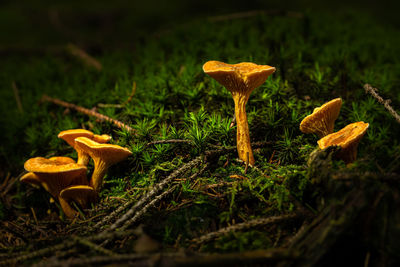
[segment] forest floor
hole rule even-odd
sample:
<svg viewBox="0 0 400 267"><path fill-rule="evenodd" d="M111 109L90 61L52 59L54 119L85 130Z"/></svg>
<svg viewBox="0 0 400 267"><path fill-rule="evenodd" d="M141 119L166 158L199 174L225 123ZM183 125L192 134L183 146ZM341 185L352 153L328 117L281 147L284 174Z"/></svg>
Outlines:
<svg viewBox="0 0 400 267"><path fill-rule="evenodd" d="M238 265L269 264L275 266L361 266L393 266L400 263L400 191L400 126L395 114L388 111L388 106L400 111L400 30L364 13L351 10L336 13L265 10L197 17L148 32L117 27L111 23L120 13L110 11L106 17L86 17L87 23L99 23L104 32L119 29L126 39L120 44L87 31L94 42L88 42L85 30L74 30L76 17L61 9L51 9L39 24L49 23L57 30L51 35L39 29L35 37L27 32L26 42L0 45L1 62L0 70L0 129L2 141L0 147L0 265L36 264L50 266L71 265L75 266L113 263L146 265ZM33 157L67 156L77 160L76 151L57 136L62 130L81 128L112 136L110 143L128 148L133 155L109 168L98 201L86 209L74 205L80 216L71 220L66 217L57 201L50 201L51 195L42 187L36 188L19 181L25 173L24 162ZM248 62L274 66L277 70L261 86L252 92L246 108L255 162L253 167L237 158L233 99L229 91L203 72L202 65L211 59L229 63ZM317 135L301 133L299 123L317 107L339 96L344 101L333 131L337 131L351 123L361 121L369 123L369 128L359 144L357 160L347 165L336 157L341 150L336 147L318 151ZM378 89L377 93L391 102L381 103L365 89L367 83ZM37 36L49 38L45 46L35 44ZM29 18L14 16L8 20L28 22ZM121 122L102 120L95 112ZM90 161L87 176L91 176L95 165ZM63 37L83 42L63 42ZM63 106L55 98L71 104ZM127 25L120 18L117 25ZM82 113L82 108L90 110L89 114Z"/></svg>

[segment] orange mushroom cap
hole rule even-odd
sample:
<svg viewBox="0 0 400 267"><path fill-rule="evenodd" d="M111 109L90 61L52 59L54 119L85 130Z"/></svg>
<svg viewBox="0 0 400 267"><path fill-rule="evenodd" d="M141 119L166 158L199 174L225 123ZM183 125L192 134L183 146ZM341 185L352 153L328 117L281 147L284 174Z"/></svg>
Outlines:
<svg viewBox="0 0 400 267"><path fill-rule="evenodd" d="M360 141L365 134L369 126L369 124L362 121L359 122L351 123L339 131L328 135L319 140L318 144L321 149L324 149L330 146L341 146L341 151L336 155L347 163L347 164L355 161L357 156L357 148Z"/></svg>
<svg viewBox="0 0 400 267"><path fill-rule="evenodd" d="M42 182L38 176L32 172L29 172L25 174L20 178L20 182L27 183L25 184L30 184L32 186L36 188L39 188L42 184Z"/></svg>
<svg viewBox="0 0 400 267"><path fill-rule="evenodd" d="M76 145L93 159L95 168L91 179L90 184L98 193L102 185L104 176L107 170L110 166L123 160L133 153L128 149L117 145L109 144L101 144L94 141L90 139L84 137L80 137L75 140Z"/></svg>
<svg viewBox="0 0 400 267"><path fill-rule="evenodd" d="M342 98L336 98L324 104L320 107L314 109L313 113L304 118L300 124L300 130L304 133L313 133L317 134L319 138L321 138L333 132L335 120L336 120L339 114L341 108L342 102Z"/></svg>
<svg viewBox="0 0 400 267"><path fill-rule="evenodd" d="M96 142L101 143L108 143L112 138L112 137L106 134L99 135L95 134L94 135L92 139Z"/></svg>
<svg viewBox="0 0 400 267"><path fill-rule="evenodd" d="M263 84L268 77L276 70L275 67L267 65L258 65L254 63L246 62L235 64L228 64L223 62L217 61L207 61L203 66L203 71L209 75L217 81L232 93L236 92L240 92L245 94L249 94L256 88Z"/></svg>
<svg viewBox="0 0 400 267"><path fill-rule="evenodd" d="M78 204L83 208L87 208L88 204L92 202L96 199L96 193L91 186L81 185L73 185L75 186L70 186L64 189L60 193L60 198L59 196L61 207L62 205L63 210L67 217L72 218L78 215L78 212L71 207L70 202L74 201L74 202Z"/></svg>
<svg viewBox="0 0 400 267"><path fill-rule="evenodd" d="M61 132L58 134L58 138L60 138L67 142L67 143L75 149L78 155L78 161L77 159L78 164L84 165L87 166L89 162L90 157L78 148L76 147L75 143L75 139L78 137L82 137L93 138L94 134L90 131L83 129L69 129L71 130L66 130Z"/></svg>
<svg viewBox="0 0 400 267"><path fill-rule="evenodd" d="M47 190L57 199L61 190L77 181L81 182L83 176L85 176L87 168L85 166L79 165L75 163L64 163L56 160L52 160L41 157L35 157L37 158L32 158L26 161L24 165L25 170L34 173L41 181L47 185Z"/></svg>

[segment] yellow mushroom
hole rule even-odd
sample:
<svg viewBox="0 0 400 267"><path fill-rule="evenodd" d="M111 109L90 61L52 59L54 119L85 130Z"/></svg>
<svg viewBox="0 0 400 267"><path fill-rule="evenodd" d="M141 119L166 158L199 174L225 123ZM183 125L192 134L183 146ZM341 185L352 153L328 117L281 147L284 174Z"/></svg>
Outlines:
<svg viewBox="0 0 400 267"><path fill-rule="evenodd" d="M304 118L300 124L300 130L304 133L315 133L320 138L321 138L333 132L334 128L334 124L339 114L341 108L342 102L342 98L336 98L324 104L320 107L314 109L313 113Z"/></svg>
<svg viewBox="0 0 400 267"><path fill-rule="evenodd" d="M24 165L25 170L32 173L41 181L41 185L56 199L58 199L63 209L65 214L70 214L70 211L67 209L64 210L63 201L59 197L62 190L67 187L74 184L79 183L83 180L86 180L86 173L87 169L85 166L74 163L66 163L55 160L52 160L41 157L35 157L37 158L32 158L26 161Z"/></svg>
<svg viewBox="0 0 400 267"><path fill-rule="evenodd" d="M324 137L318 141L319 148L324 149L330 146L340 146L341 148L337 156L341 159L347 164L351 163L355 161L357 156L357 148L360 141L365 134L370 124L361 121L359 122L351 123L339 131L328 135Z"/></svg>
<svg viewBox="0 0 400 267"><path fill-rule="evenodd" d="M78 155L78 158L77 163L86 166L88 165L90 158L87 154L75 146L75 139L78 137L86 137L90 139L92 139L99 143L106 143L110 141L111 140L111 136L105 134L101 135L94 134L93 132L83 129L69 129L71 130L66 130L61 132L58 134L58 138L60 138L67 142L67 143L75 149Z"/></svg>
<svg viewBox="0 0 400 267"><path fill-rule="evenodd" d="M203 66L203 71L213 78L231 92L235 105L235 113L237 124L237 147L239 158L253 166L255 162L251 146L246 110L245 111L246 104L252 91L264 83L267 78L275 71L275 68L267 65L259 65L252 63L246 62L235 64L229 64L217 61L208 61Z"/></svg>
<svg viewBox="0 0 400 267"><path fill-rule="evenodd" d="M117 163L123 160L133 153L127 149L118 145L106 144L101 144L94 141L88 138L83 137L79 137L75 139L75 141L77 147L86 153L93 159L94 163L94 169L90 183L90 187L91 185L98 194L102 186L104 177L108 168L112 165Z"/></svg>
<svg viewBox="0 0 400 267"><path fill-rule="evenodd" d="M86 209L89 205L89 204L95 201L97 194L91 186L83 185L74 185L68 187L64 189L60 192L60 203L67 216L71 218L76 216L79 213L73 209L70 204L73 201L81 207Z"/></svg>

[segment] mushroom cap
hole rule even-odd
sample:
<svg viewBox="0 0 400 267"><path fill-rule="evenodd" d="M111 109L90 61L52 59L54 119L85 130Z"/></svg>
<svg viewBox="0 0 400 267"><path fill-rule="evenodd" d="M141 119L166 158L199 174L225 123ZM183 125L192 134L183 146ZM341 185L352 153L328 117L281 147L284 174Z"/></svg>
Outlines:
<svg viewBox="0 0 400 267"><path fill-rule="evenodd" d="M93 187L85 185L75 185L67 187L60 192L60 197L67 201L67 202L74 201L80 205L81 207L86 208L89 203L95 200L97 194L93 188Z"/></svg>
<svg viewBox="0 0 400 267"><path fill-rule="evenodd" d="M58 198L59 192L66 187L74 183L82 183L83 179L87 181L85 177L87 168L84 166L74 163L64 163L60 161L47 159L42 157L35 157L37 158L32 158L26 161L24 165L25 170L33 173L38 176L46 190L52 194L56 198Z"/></svg>
<svg viewBox="0 0 400 267"><path fill-rule="evenodd" d="M20 178L20 182L26 183L38 188L42 185L42 182L38 176L32 172L29 172L25 174Z"/></svg>
<svg viewBox="0 0 400 267"><path fill-rule="evenodd" d="M42 157L35 157L37 158L32 158L26 161L24 165L25 170L35 173L70 173L68 172L75 173L81 173L85 172L87 168L85 166L79 165L75 163L66 163L62 161L56 160L47 159Z"/></svg>
<svg viewBox="0 0 400 267"><path fill-rule="evenodd" d="M69 130L62 131L58 134L58 138L60 138L66 141L70 146L75 147L75 141L74 143L75 138L80 137L84 137L93 138L94 134L90 131L83 129L71 129Z"/></svg>
<svg viewBox="0 0 400 267"><path fill-rule="evenodd" d="M117 145L109 144L102 144L85 137L79 137L75 139L76 145L92 157L94 161L100 159L105 162L109 165L111 165L123 160L133 153L128 149Z"/></svg>
<svg viewBox="0 0 400 267"><path fill-rule="evenodd" d="M339 152L339 157L343 159L347 164L355 160L357 155L357 147L361 139L365 134L369 126L369 124L362 121L359 122L351 123L339 131L328 135L319 140L318 139L318 144L321 149L324 149L330 146L339 146L343 149Z"/></svg>
<svg viewBox="0 0 400 267"><path fill-rule="evenodd" d="M315 108L312 113L303 119L300 124L300 130L304 133L315 133L321 138L333 132L334 127L334 123L337 118L339 114L342 103L342 98L336 98L324 104L320 107Z"/></svg>
<svg viewBox="0 0 400 267"><path fill-rule="evenodd" d="M76 163L75 160L69 157L60 156L57 156L49 158L49 160L58 161L56 162L68 164L69 163Z"/></svg>
<svg viewBox="0 0 400 267"><path fill-rule="evenodd" d="M254 63L246 62L235 64L228 64L223 62L215 61L207 61L203 66L203 71L210 76L232 93L237 92L245 94L249 94L256 88L263 84L268 77L276 70L275 67L267 65L258 65Z"/></svg>
<svg viewBox="0 0 400 267"><path fill-rule="evenodd" d="M92 139L96 142L101 143L108 143L112 138L112 137L106 134L99 135L95 134L94 135Z"/></svg>

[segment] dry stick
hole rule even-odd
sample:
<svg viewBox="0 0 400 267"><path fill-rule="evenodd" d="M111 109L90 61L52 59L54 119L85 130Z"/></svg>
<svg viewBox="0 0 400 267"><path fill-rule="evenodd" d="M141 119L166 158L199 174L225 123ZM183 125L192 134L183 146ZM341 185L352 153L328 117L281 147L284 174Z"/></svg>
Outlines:
<svg viewBox="0 0 400 267"><path fill-rule="evenodd" d="M7 260L3 261L0 261L0 266L4 265L5 266L9 266L16 265L18 262L23 261L42 256L53 253L55 251L64 249L72 247L76 242L75 240L68 240L66 241L61 243L57 245L47 247L30 253L26 253L19 256L17 256L12 259Z"/></svg>
<svg viewBox="0 0 400 267"><path fill-rule="evenodd" d="M131 218L131 217L138 209L140 207L157 194L164 188L173 181L176 177L200 164L202 160L202 156L199 156L187 163L175 171L162 181L153 187L154 188L143 197L129 210L120 218L112 225L107 229L103 232L113 231L123 223Z"/></svg>
<svg viewBox="0 0 400 267"><path fill-rule="evenodd" d="M135 133L135 130L129 126L119 121L89 109L70 103L63 101L59 99L50 97L46 95L43 95L41 100L53 103L64 107L67 108L73 109L86 115L95 117L100 120L110 122L122 129L124 129L131 133Z"/></svg>
<svg viewBox="0 0 400 267"><path fill-rule="evenodd" d="M102 70L102 66L100 62L85 52L84 50L73 44L68 44L66 47L67 51L72 55L78 58L86 65L94 68L98 71L100 71Z"/></svg>
<svg viewBox="0 0 400 267"><path fill-rule="evenodd" d="M125 222L124 224L121 228L122 231L124 231L131 225L137 222L147 211L149 209L153 207L162 199L166 196L171 193L176 189L177 185L174 185L169 189L156 197L150 202L146 205L138 212L135 215L135 216Z"/></svg>
<svg viewBox="0 0 400 267"><path fill-rule="evenodd" d="M133 198L121 206L103 219L103 220L99 222L93 227L92 226L92 230L96 230L115 219L118 215L120 213L127 208L137 201L138 200ZM203 167L202 169L195 173L190 177L189 176L189 180L192 180L196 178L197 176L202 174L209 166L209 165L207 162Z"/></svg>
<svg viewBox="0 0 400 267"><path fill-rule="evenodd" d="M16 100L17 106L18 109L21 114L24 113L21 100L20 97L18 87L17 87L15 82L13 81L11 85L12 85L12 87L14 94Z"/></svg>
<svg viewBox="0 0 400 267"><path fill-rule="evenodd" d="M278 216L272 216L272 217L256 219L237 224L229 226L230 227L223 228L217 231L209 233L198 238L192 239L191 242L197 245L207 242L231 232L239 231L248 229L269 224L276 223L298 218L302 215L299 213L292 213L294 214L289 214Z"/></svg>
<svg viewBox="0 0 400 267"><path fill-rule="evenodd" d="M147 211L149 209L153 207L163 198L167 195L174 191L177 186L176 184L175 186L173 186L169 189L156 197L139 211L130 219L126 221L122 227L120 229L121 231L125 231L129 226L137 222ZM114 238L109 238L104 241L100 246L104 247L106 245Z"/></svg>
<svg viewBox="0 0 400 267"><path fill-rule="evenodd" d="M390 106L391 101L390 99L386 100L385 100L377 93L378 89L374 88L370 85L369 84L365 84L364 87L366 93L370 93L378 102L384 105L384 106L388 111L396 120L399 124L400 122L400 115Z"/></svg>
<svg viewBox="0 0 400 267"><path fill-rule="evenodd" d="M117 255L117 253L111 252L113 251L104 248L92 242L85 238L77 236L74 236L73 239L77 242L95 251L97 251L105 255L112 256Z"/></svg>
<svg viewBox="0 0 400 267"><path fill-rule="evenodd" d="M147 143L147 146L151 145L160 144L179 143L189 143L189 144L193 143L193 142L189 140L175 139L170 139L168 140L158 140Z"/></svg>

